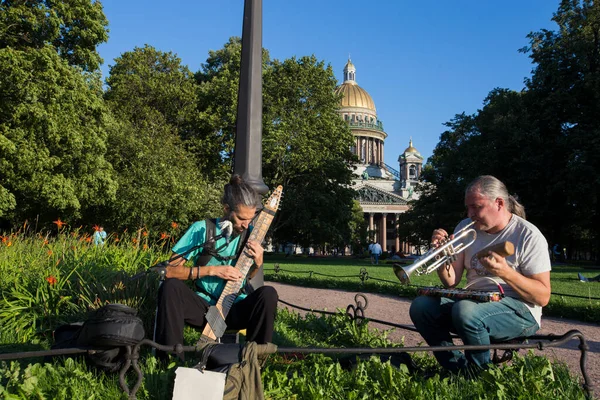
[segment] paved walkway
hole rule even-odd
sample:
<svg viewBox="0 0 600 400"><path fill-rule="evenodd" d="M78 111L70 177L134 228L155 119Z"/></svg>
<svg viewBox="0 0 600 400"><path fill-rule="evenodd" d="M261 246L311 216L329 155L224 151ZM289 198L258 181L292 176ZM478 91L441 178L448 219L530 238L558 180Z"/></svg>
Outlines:
<svg viewBox="0 0 600 400"><path fill-rule="evenodd" d="M273 282L265 282L265 284L276 288L279 294L280 299L292 304L311 309L333 311L339 308L345 310L349 304L355 304L354 298L357 293L338 290L310 288L295 286ZM578 321L547 317L543 317L541 330L537 333L562 335L572 329L580 330L586 339L589 349L587 353L586 368L591 384L596 383L596 390L600 390L600 326L596 324L583 323ZM368 306L364 313L366 317L394 323L413 326L408 314L410 300L388 295L372 294L365 294L368 300ZM580 364L579 340L571 340L563 346L554 348L549 348L542 351L535 350L537 353L566 363L574 375L582 378ZM399 342L404 341L405 346L417 346L423 343L421 336L415 332L402 329L396 329L388 336L390 340ZM372 323L372 327L379 329L391 329L386 325ZM304 315L305 312L294 309ZM280 303L280 307L288 307Z"/></svg>

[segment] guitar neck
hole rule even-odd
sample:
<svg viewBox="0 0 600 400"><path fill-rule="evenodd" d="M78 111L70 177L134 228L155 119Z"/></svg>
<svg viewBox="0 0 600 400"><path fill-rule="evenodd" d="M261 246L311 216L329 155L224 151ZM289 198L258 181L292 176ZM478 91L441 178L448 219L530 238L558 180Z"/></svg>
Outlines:
<svg viewBox="0 0 600 400"><path fill-rule="evenodd" d="M241 288L244 280L253 264L254 260L247 255L245 250L242 251L235 266L242 274L244 278L236 281L228 281L216 305L221 312L224 318L227 316ZM260 214L248 239L260 243L263 241L274 217L274 213L270 210L264 209Z"/></svg>

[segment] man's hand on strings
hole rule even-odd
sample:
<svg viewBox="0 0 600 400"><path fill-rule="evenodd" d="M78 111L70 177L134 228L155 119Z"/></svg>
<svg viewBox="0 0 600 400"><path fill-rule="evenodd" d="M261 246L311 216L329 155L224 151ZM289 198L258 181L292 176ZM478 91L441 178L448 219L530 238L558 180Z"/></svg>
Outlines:
<svg viewBox="0 0 600 400"><path fill-rule="evenodd" d="M252 240L248 240L245 251L247 256L253 259L257 268L260 268L263 264L263 258L264 250L260 243Z"/></svg>
<svg viewBox="0 0 600 400"><path fill-rule="evenodd" d="M491 274L494 276L497 276L501 278L505 275L507 271L512 270L512 269L507 263L505 258L495 252L489 251L487 254L479 258L479 261L484 268Z"/></svg>

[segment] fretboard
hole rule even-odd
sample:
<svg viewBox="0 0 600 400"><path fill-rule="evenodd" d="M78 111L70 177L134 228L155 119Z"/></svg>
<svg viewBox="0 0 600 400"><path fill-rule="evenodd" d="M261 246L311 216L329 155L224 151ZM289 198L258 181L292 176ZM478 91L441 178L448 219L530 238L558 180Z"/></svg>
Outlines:
<svg viewBox="0 0 600 400"><path fill-rule="evenodd" d="M224 318L228 315L229 310L230 310L242 287L243 282L249 271L254 261L254 260L247 255L245 249L243 249L237 261L235 266L242 274L244 278L236 281L228 281L217 303L217 306L221 311ZM274 217L274 213L270 210L264 209L259 216L248 239L260 243L263 241Z"/></svg>

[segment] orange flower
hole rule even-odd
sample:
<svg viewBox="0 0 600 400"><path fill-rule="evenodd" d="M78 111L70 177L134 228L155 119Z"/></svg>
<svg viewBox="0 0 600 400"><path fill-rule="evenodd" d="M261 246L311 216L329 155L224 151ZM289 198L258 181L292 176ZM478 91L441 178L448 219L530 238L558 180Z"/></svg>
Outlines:
<svg viewBox="0 0 600 400"><path fill-rule="evenodd" d="M132 238L132 242L135 244L139 243L138 242L137 238Z"/></svg>
<svg viewBox="0 0 600 400"><path fill-rule="evenodd" d="M94 231L98 231L100 230L100 226L98 225L94 225L93 227Z"/></svg>
<svg viewBox="0 0 600 400"><path fill-rule="evenodd" d="M91 237L86 237L85 240L87 243L91 243L92 239Z"/></svg>
<svg viewBox="0 0 600 400"><path fill-rule="evenodd" d="M120 240L116 235L114 238L114 242L116 243L120 241Z"/></svg>
<svg viewBox="0 0 600 400"><path fill-rule="evenodd" d="M160 236L160 239L163 240L168 239L169 237L169 236L166 232L162 232Z"/></svg>
<svg viewBox="0 0 600 400"><path fill-rule="evenodd" d="M148 235L148 231L143 231L142 234L143 237L147 237Z"/></svg>
<svg viewBox="0 0 600 400"><path fill-rule="evenodd" d="M62 229L63 227L63 226L67 225L66 223L60 220L60 218L55 221L52 222L57 225L58 229Z"/></svg>
<svg viewBox="0 0 600 400"><path fill-rule="evenodd" d="M6 236L0 236L2 243L6 243L8 241L8 237Z"/></svg>
<svg viewBox="0 0 600 400"><path fill-rule="evenodd" d="M148 245L146 244L144 244L143 247L144 250L147 250L148 249Z"/></svg>
<svg viewBox="0 0 600 400"><path fill-rule="evenodd" d="M12 246L12 242L10 241L9 241L6 246L8 247Z"/></svg>
<svg viewBox="0 0 600 400"><path fill-rule="evenodd" d="M171 226L173 229L177 229L178 228L178 224L175 222L171 222Z"/></svg>
<svg viewBox="0 0 600 400"><path fill-rule="evenodd" d="M52 250L48 250L47 252L48 256L51 256L53 254Z"/></svg>
<svg viewBox="0 0 600 400"><path fill-rule="evenodd" d="M51 275L52 276L47 277L46 280L50 285L55 285L57 282L57 278Z"/></svg>

